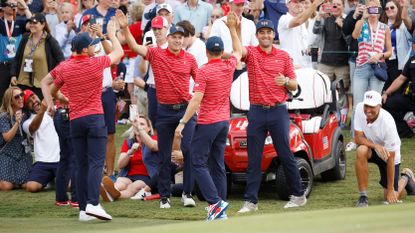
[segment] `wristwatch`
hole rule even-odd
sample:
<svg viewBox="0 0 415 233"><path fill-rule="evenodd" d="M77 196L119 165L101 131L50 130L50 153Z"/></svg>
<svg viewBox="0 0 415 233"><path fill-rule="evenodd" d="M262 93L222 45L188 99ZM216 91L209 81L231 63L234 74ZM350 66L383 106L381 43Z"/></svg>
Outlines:
<svg viewBox="0 0 415 233"><path fill-rule="evenodd" d="M289 78L287 76L285 80L284 86L288 86L289 84Z"/></svg>
<svg viewBox="0 0 415 233"><path fill-rule="evenodd" d="M182 119L180 119L179 122L179 124L182 124L184 125L188 122L186 122Z"/></svg>

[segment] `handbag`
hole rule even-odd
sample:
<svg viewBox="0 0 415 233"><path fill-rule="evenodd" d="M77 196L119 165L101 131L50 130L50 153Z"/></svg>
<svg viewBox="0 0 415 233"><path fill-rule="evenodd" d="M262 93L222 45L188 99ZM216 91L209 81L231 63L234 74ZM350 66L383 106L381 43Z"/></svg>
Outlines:
<svg viewBox="0 0 415 233"><path fill-rule="evenodd" d="M385 62L377 62L379 63L371 64L371 65L374 72L375 77L381 81L383 81L385 82L388 78L387 70L387 66Z"/></svg>

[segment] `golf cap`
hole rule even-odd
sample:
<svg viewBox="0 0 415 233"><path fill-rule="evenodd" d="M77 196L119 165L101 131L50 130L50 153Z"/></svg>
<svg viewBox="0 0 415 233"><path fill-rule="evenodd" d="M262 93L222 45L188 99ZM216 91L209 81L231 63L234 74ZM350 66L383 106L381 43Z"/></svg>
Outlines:
<svg viewBox="0 0 415 233"><path fill-rule="evenodd" d="M371 90L372 91L367 91L364 95L364 99L363 101L364 105L368 105L369 106L374 107L378 105L381 105L382 101L382 97L381 97L380 93L379 93L375 91Z"/></svg>

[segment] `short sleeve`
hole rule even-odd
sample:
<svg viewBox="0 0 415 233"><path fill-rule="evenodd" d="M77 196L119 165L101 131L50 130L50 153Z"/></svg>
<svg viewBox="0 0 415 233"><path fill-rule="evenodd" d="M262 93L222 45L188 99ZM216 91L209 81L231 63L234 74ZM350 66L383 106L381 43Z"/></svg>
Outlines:
<svg viewBox="0 0 415 233"><path fill-rule="evenodd" d="M237 62L237 58L235 56L231 56L227 61L229 64L231 68L236 69Z"/></svg>
<svg viewBox="0 0 415 233"><path fill-rule="evenodd" d="M23 122L23 123L22 127L24 132L28 135L32 136L34 136L30 134L30 130L29 129L30 125L32 122L35 116L34 114L31 114L30 118Z"/></svg>
<svg viewBox="0 0 415 233"><path fill-rule="evenodd" d="M110 57L105 55L106 56L99 56L94 58L96 63L97 64L101 66L102 68L103 69L104 69L111 66L111 61Z"/></svg>
<svg viewBox="0 0 415 233"><path fill-rule="evenodd" d="M125 153L128 152L129 148L128 147L128 142L129 141L125 140L124 141L121 148L121 153Z"/></svg>
<svg viewBox="0 0 415 233"><path fill-rule="evenodd" d="M280 17L278 24L278 33L280 33L280 31L284 31L288 29L289 29L290 16L289 18L288 15L284 15Z"/></svg>
<svg viewBox="0 0 415 233"><path fill-rule="evenodd" d="M403 75L408 78L410 77L410 66L413 60L414 62L414 59L409 59L406 63L403 69L402 74Z"/></svg>
<svg viewBox="0 0 415 233"><path fill-rule="evenodd" d="M199 71L196 76L197 78L195 80L194 92L198 92L205 93L206 86L207 80L207 78L204 71Z"/></svg>
<svg viewBox="0 0 415 233"><path fill-rule="evenodd" d="M64 81L61 74L62 73L61 70L62 63L60 64L53 69L50 73L50 74L53 79L54 84L58 87L62 87L64 85Z"/></svg>
<svg viewBox="0 0 415 233"><path fill-rule="evenodd" d="M363 122L366 120L364 116L363 109L363 105L362 103L358 103L358 106L357 104L356 109L354 117L354 129L355 131L359 131L363 132L364 126L362 123Z"/></svg>
<svg viewBox="0 0 415 233"><path fill-rule="evenodd" d="M151 63L153 61L156 48L148 48L147 53L144 59L147 60Z"/></svg>
<svg viewBox="0 0 415 233"><path fill-rule="evenodd" d="M284 76L289 77L291 79L295 79L296 77L295 71L292 59L290 58L289 54L284 51L285 52L284 57L285 66L284 67Z"/></svg>

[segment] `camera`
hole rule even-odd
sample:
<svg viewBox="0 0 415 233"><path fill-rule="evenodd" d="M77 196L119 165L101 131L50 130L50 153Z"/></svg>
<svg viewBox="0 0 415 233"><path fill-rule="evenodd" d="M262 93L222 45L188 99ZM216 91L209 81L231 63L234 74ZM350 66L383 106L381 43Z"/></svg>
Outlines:
<svg viewBox="0 0 415 233"><path fill-rule="evenodd" d="M25 150L26 155L27 154L32 152L32 148L31 144L27 138L25 139L20 143L23 145L23 146Z"/></svg>
<svg viewBox="0 0 415 233"><path fill-rule="evenodd" d="M318 60L318 48L311 48L310 50L312 62L317 62Z"/></svg>
<svg viewBox="0 0 415 233"><path fill-rule="evenodd" d="M64 121L69 121L69 109L67 108L61 108L57 110L59 112L57 113L61 115L60 116L63 122Z"/></svg>
<svg viewBox="0 0 415 233"><path fill-rule="evenodd" d="M380 14L381 10L381 8L379 7L368 7L370 8L366 8L368 9L368 13L371 14Z"/></svg>

